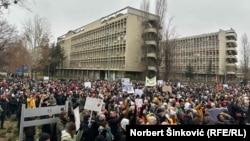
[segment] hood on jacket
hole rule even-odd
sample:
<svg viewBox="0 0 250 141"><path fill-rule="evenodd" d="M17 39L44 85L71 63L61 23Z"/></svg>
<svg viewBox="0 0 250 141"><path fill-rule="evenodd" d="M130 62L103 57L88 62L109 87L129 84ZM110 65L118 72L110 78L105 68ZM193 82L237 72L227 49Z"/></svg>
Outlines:
<svg viewBox="0 0 250 141"><path fill-rule="evenodd" d="M61 141L72 141L71 135L65 130L62 131Z"/></svg>
<svg viewBox="0 0 250 141"><path fill-rule="evenodd" d="M129 125L129 120L125 118L124 117L121 121L121 127L122 127L125 132L126 130L126 125Z"/></svg>

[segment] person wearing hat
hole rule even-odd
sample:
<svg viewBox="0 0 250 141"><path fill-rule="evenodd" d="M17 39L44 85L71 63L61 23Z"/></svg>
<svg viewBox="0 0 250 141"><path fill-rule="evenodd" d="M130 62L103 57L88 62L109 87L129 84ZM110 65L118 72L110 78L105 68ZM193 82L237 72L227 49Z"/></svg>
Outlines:
<svg viewBox="0 0 250 141"><path fill-rule="evenodd" d="M42 133L40 136L38 141L50 141L50 135L47 133Z"/></svg>

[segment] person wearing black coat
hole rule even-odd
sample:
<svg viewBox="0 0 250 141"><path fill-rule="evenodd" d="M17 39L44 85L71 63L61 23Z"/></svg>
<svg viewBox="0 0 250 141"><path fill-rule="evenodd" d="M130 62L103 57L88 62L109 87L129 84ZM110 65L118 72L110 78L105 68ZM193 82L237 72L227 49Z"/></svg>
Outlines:
<svg viewBox="0 0 250 141"><path fill-rule="evenodd" d="M118 114L114 111L110 111L110 114L108 120L107 120L111 129L111 132L114 136L114 141L118 140L117 139L117 134L118 134L117 132L118 126L123 118L124 117L123 114L122 114L118 116Z"/></svg>
<svg viewBox="0 0 250 141"><path fill-rule="evenodd" d="M0 104L3 110L3 111L0 115L0 120L1 124L0 122L0 128L3 129L4 129L4 123L5 119L8 109L8 101L6 100L6 96L4 95L2 95L0 100Z"/></svg>
<svg viewBox="0 0 250 141"><path fill-rule="evenodd" d="M96 137L96 135L97 137L99 133L98 132L98 126L99 126L95 120L91 120L90 118L91 118L89 114L84 116L84 120L82 124L80 125L83 131L83 135L82 136L81 141L94 141Z"/></svg>
<svg viewBox="0 0 250 141"><path fill-rule="evenodd" d="M192 125L193 123L193 114L192 110L187 110L185 116L184 114L183 125Z"/></svg>
<svg viewBox="0 0 250 141"><path fill-rule="evenodd" d="M9 100L9 116L14 115L12 114L16 114L18 106L18 102L14 94L12 94Z"/></svg>

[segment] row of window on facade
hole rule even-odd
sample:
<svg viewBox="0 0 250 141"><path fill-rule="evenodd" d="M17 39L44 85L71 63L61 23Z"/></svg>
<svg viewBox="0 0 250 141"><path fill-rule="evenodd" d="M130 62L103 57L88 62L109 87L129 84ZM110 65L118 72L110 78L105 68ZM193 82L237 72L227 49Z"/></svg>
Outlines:
<svg viewBox="0 0 250 141"><path fill-rule="evenodd" d="M210 35L212 36L198 37L194 38L190 38L179 40L177 40L177 43L180 44L194 43L203 42L205 41L206 42L210 40L211 41L218 41L218 35Z"/></svg>
<svg viewBox="0 0 250 141"><path fill-rule="evenodd" d="M126 40L126 31L123 32L109 35L102 36L104 37L89 40L74 42L72 42L72 46L73 48L76 47L84 45L88 45L91 44L91 46L96 46L100 45L99 46L103 44L105 45L115 43L119 41L123 41Z"/></svg>
<svg viewBox="0 0 250 141"><path fill-rule="evenodd" d="M177 52L173 54L178 58L181 58L186 57L191 58L195 57L196 58L202 57L200 58L205 57L203 58L210 56L218 56L219 54L219 50L214 50L210 51L202 51L196 52L192 51L186 52Z"/></svg>
<svg viewBox="0 0 250 141"><path fill-rule="evenodd" d="M73 45L71 49L73 51L71 52L85 50L89 49L98 48L103 48L111 46L121 45L125 44L125 36L124 34L121 38L121 36L116 38L112 38L108 40L101 40L94 42L94 41L87 43L82 43L75 45Z"/></svg>
<svg viewBox="0 0 250 141"><path fill-rule="evenodd" d="M213 42L207 43L202 43L188 44L179 44L175 47L178 47L176 49L180 50L181 48L181 50L185 49L189 49L187 50L194 48L219 48L219 42L217 41Z"/></svg>
<svg viewBox="0 0 250 141"><path fill-rule="evenodd" d="M213 58L211 59L207 58L203 58L201 59L176 59L174 60L174 64L180 64L180 65L184 64L188 64L190 62L204 65L209 64L211 60L211 63L215 65L215 64L219 62L219 58Z"/></svg>
<svg viewBox="0 0 250 141"><path fill-rule="evenodd" d="M84 41L91 40L103 37L104 36L110 35L111 34L115 34L119 32L124 32L126 29L126 19L122 19L122 20L106 24L105 25L90 31L84 33L72 38L72 42L74 43L75 42L80 42Z"/></svg>
<svg viewBox="0 0 250 141"><path fill-rule="evenodd" d="M107 61L109 62L102 61L104 62L100 61L98 61L92 62L94 61L88 62L83 62L75 61L71 61L70 65L71 67L84 68L90 68L105 69L124 69L125 67L125 60L114 60L112 61Z"/></svg>
<svg viewBox="0 0 250 141"><path fill-rule="evenodd" d="M120 46L122 47L117 47L109 49L92 50L88 51L81 52L77 51L79 52L72 52L71 55L71 59L81 59L98 58L103 58L112 57L125 56L125 47L123 46L124 47Z"/></svg>
<svg viewBox="0 0 250 141"><path fill-rule="evenodd" d="M208 71L210 68L208 67L195 67L191 66L193 67L193 71L196 73L208 73ZM172 68L175 70L173 71L181 72L179 71L183 72L186 72L187 70L187 66L176 66ZM213 73L218 71L219 69L218 65L217 67L213 66L211 67L211 71L210 73Z"/></svg>

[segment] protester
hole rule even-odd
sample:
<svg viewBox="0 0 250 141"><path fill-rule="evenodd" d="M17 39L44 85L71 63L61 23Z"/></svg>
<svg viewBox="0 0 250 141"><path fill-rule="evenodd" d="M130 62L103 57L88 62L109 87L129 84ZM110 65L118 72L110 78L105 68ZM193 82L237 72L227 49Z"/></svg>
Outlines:
<svg viewBox="0 0 250 141"><path fill-rule="evenodd" d="M57 141L61 141L62 131L65 130L66 126L69 121L69 118L67 112L63 112L65 111L61 112L61 113L58 120L56 124L56 131L57 135L56 133Z"/></svg>
<svg viewBox="0 0 250 141"><path fill-rule="evenodd" d="M76 126L74 122L70 122L68 123L67 124L65 130L62 130L62 132L61 141L80 141L81 138L83 133L82 128L80 128L77 132L76 134Z"/></svg>
<svg viewBox="0 0 250 141"><path fill-rule="evenodd" d="M38 108L41 102L40 98L44 97L40 107L63 105L67 100L69 103L69 108L68 112L62 112L58 117L58 121L56 124L56 128L51 131L47 130L51 126L46 126L46 132L50 133L56 130L57 141L61 141L62 131L65 131L67 122L74 122L75 120L73 109L79 106L81 126L83 133L80 141L88 141L101 140L103 137L109 140L119 141L125 139L125 125L189 125L237 124L237 125L250 123L249 101L250 93L250 87L234 83L224 86L220 84L212 83L208 84L202 83L180 82L172 82L170 81L150 87L146 87L144 81L131 81L134 91L130 92L131 88L126 88L126 84L120 82L122 81L92 80L81 80L79 79L64 81L57 79L52 79L48 81L27 78L20 80L21 82L11 79L6 81L5 85L0 87L2 87L0 104L5 112L12 108L15 104L15 98L18 102L18 108L16 113L19 119L21 114L20 105L26 102L27 108ZM103 103L100 112L90 111L84 108L87 97L97 98L102 99ZM1 126L3 123L7 113L4 113L4 119L1 113ZM15 115L15 110L9 113ZM167 86L167 90L162 87ZM88 86L84 85L88 82ZM8 93L5 92L8 88ZM9 99L11 99L11 105Z"/></svg>
<svg viewBox="0 0 250 141"><path fill-rule="evenodd" d="M40 136L38 141L50 141L50 135L47 133L42 133Z"/></svg>

